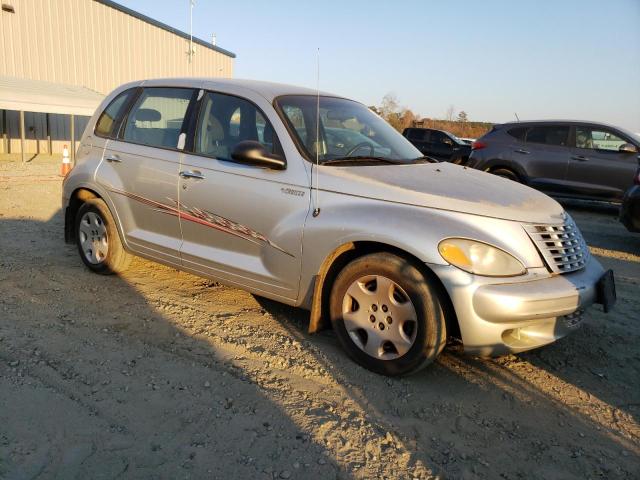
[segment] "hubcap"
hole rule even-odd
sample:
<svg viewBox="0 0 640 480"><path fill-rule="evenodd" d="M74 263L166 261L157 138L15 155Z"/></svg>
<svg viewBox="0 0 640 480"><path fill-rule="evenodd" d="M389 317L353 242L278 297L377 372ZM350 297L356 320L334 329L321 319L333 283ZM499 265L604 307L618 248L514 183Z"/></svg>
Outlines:
<svg viewBox="0 0 640 480"><path fill-rule="evenodd" d="M397 284L388 278L378 275L368 275L360 278L353 282L344 295L342 306L342 312L345 328L356 346L373 358L385 360L392 360L400 357L407 353L415 341L417 333L417 316L414 306L406 292Z"/></svg>
<svg viewBox="0 0 640 480"><path fill-rule="evenodd" d="M103 219L97 214L93 212L87 212L81 218L78 234L81 247L86 259L92 264L98 264L104 261L108 252L108 241L106 228Z"/></svg>

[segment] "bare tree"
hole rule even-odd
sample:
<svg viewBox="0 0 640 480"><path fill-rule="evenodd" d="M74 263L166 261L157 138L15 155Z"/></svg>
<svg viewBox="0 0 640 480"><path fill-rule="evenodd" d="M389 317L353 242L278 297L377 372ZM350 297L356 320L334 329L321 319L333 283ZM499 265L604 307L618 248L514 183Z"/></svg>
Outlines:
<svg viewBox="0 0 640 480"><path fill-rule="evenodd" d="M380 107L369 107L375 112L385 119L390 125L400 132L401 132L406 128L412 127L414 123L418 118L418 115L408 108L400 106L399 102L396 95L392 93L389 93L383 97Z"/></svg>
<svg viewBox="0 0 640 480"><path fill-rule="evenodd" d="M446 110L445 119L449 121L453 121L455 112L455 108L454 105L450 105Z"/></svg>
<svg viewBox="0 0 640 480"><path fill-rule="evenodd" d="M388 93L383 97L381 105L379 110L381 115L386 119L394 114L397 114L399 110L399 103L396 95L392 93Z"/></svg>

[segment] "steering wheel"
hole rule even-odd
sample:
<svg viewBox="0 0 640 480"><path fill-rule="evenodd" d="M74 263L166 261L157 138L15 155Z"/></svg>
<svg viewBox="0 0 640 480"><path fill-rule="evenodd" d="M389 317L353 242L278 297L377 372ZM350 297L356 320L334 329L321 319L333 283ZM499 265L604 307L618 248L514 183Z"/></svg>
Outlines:
<svg viewBox="0 0 640 480"><path fill-rule="evenodd" d="M374 145L368 142L360 142L350 149L350 150L344 155L348 157L350 156L359 149L365 147L369 147L370 151L370 155L372 156L375 154L375 150Z"/></svg>

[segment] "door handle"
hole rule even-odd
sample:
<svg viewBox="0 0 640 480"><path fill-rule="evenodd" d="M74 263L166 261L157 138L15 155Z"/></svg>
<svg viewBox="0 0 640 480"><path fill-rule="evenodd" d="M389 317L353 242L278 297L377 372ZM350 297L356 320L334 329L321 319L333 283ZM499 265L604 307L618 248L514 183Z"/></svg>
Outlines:
<svg viewBox="0 0 640 480"><path fill-rule="evenodd" d="M515 151L516 153L525 154L530 154L530 151L529 151L522 149L516 149Z"/></svg>
<svg viewBox="0 0 640 480"><path fill-rule="evenodd" d="M571 156L572 159L580 161L586 161L589 159L585 156L581 155L575 155Z"/></svg>
<svg viewBox="0 0 640 480"><path fill-rule="evenodd" d="M115 162L119 163L123 161L121 159L118 155L114 154L106 157L105 160L108 162Z"/></svg>
<svg viewBox="0 0 640 480"><path fill-rule="evenodd" d="M197 171L182 171L178 174L183 178L204 179L205 177L201 172Z"/></svg>

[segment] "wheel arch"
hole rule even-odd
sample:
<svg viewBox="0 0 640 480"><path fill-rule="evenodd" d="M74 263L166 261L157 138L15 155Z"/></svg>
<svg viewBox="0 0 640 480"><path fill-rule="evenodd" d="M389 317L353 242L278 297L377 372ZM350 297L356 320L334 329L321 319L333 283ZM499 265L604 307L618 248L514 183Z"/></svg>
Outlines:
<svg viewBox="0 0 640 480"><path fill-rule="evenodd" d="M415 265L424 276L431 281L444 300L443 308L445 315L447 330L450 336L460 337L460 331L458 322L452 302L446 289L436 274L422 261L414 255L398 247L389 244L373 241L352 241L338 247L325 258L315 278L312 301L309 328L309 333L314 333L330 327L328 310L330 293L335 279L344 266L353 260L362 256L373 253L385 252L393 254L405 259Z"/></svg>
<svg viewBox="0 0 640 480"><path fill-rule="evenodd" d="M79 187L74 190L70 196L68 204L65 210L65 216L64 237L66 243L75 243L75 219L78 211L82 204L88 200L97 198L102 200L102 198L98 193L91 189L84 187Z"/></svg>
<svg viewBox="0 0 640 480"><path fill-rule="evenodd" d="M502 160L504 159L497 159L489 162L481 169L486 172L491 173L499 169L505 169L514 172L521 182L526 184L528 177L525 170L519 165L513 162Z"/></svg>

